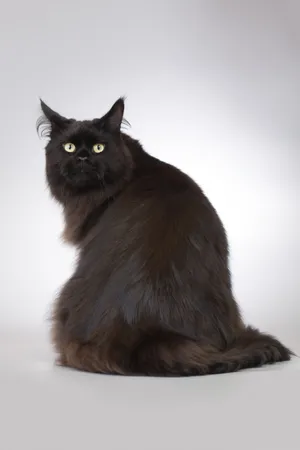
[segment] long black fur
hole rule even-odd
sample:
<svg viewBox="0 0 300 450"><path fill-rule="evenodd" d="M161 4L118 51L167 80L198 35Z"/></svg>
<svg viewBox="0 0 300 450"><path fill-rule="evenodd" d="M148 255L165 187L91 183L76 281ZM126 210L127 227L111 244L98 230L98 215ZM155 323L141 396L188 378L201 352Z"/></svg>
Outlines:
<svg viewBox="0 0 300 450"><path fill-rule="evenodd" d="M232 291L227 238L223 225L216 211L198 185L180 170L146 153L140 143L121 131L125 101L121 98L113 106L109 112L99 119L80 121L64 118L41 102L44 117L38 121L38 129L50 138L46 148L46 172L48 185L53 196L63 207L65 222L64 239L78 248L78 260L73 276L67 281L55 303L53 314L53 341L60 364L91 372L164 376L182 376L229 372L291 359L292 352L276 339L244 324ZM74 154L64 151L64 144L69 142L77 146ZM97 154L93 153L93 146L98 143L105 144L104 152Z"/></svg>

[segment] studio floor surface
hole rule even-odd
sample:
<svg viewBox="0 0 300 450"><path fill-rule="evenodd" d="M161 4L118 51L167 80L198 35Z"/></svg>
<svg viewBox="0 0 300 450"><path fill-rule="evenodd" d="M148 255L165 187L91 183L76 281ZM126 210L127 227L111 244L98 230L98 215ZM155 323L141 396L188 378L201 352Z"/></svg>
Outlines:
<svg viewBox="0 0 300 450"><path fill-rule="evenodd" d="M0 333L0 414L1 418L0 449L7 450L183 450L249 450L300 450L300 359L294 358L291 362L232 374L176 379L133 378L87 374L54 366L51 348L44 333L13 332Z"/></svg>

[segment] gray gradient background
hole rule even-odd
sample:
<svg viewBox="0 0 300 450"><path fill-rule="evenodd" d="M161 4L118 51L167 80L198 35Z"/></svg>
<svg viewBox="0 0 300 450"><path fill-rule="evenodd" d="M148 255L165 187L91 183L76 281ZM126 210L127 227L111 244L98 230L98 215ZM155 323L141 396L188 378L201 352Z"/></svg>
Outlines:
<svg viewBox="0 0 300 450"><path fill-rule="evenodd" d="M1 144L1 217L2 253L0 321L3 325L42 326L56 291L71 272L74 253L58 240L63 225L59 208L49 199L44 180L44 142L39 140L35 131L35 122L40 113L38 96L63 115L87 118L103 115L119 95L127 95L126 116L132 125L131 133L142 141L148 151L180 167L197 180L218 210L226 226L231 246L231 265L236 296L248 321L279 336L287 343L300 351L299 263L300 243L299 230L300 160L299 105L300 71L300 4L296 1L166 1L162 2L116 1L55 2L31 0L24 2L12 0L2 9L0 28L1 77L0 94Z"/></svg>
<svg viewBox="0 0 300 450"><path fill-rule="evenodd" d="M54 356L49 345L46 319L55 293L72 271L75 251L61 244L62 219L59 207L48 197L44 177L44 142L39 140L35 131L35 122L40 113L38 96L62 114L83 119L102 115L120 95L127 94L126 117L132 124L131 133L142 141L149 152L178 166L192 176L203 188L223 219L231 245L231 265L235 295L247 321L274 334L300 354L299 258L300 134L300 2L296 0L118 1L11 1L1 4L0 27L0 118L1 132L0 151L1 235L0 356L0 448L7 450L99 449L108 450L200 450L299 449L299 414L300 392L300 365L297 357L290 363L227 375L180 379L122 378L87 374L54 367Z"/></svg>

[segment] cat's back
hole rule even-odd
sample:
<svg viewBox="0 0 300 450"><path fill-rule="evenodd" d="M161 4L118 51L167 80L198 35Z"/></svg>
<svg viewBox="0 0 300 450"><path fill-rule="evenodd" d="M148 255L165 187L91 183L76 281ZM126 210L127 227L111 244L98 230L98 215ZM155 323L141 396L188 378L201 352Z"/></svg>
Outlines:
<svg viewBox="0 0 300 450"><path fill-rule="evenodd" d="M196 307L203 283L203 276L214 267L220 277L225 266L222 261L227 258L227 248L226 237L222 224L213 208L199 187L186 175L170 165L160 163L150 170L142 170L125 190L108 208L89 235L80 257L76 276L83 280L89 280L89 288L93 294L90 302L86 301L84 308L88 311L93 309L93 319L90 325L91 329L95 330L104 317L111 318L112 311L128 323L134 321L138 311L142 315L150 305L155 316L161 314L157 308L161 299L171 297L180 308L182 296L187 297L191 308ZM215 258L216 254L222 255L220 260ZM159 302L153 305L154 298ZM203 274L200 267L205 267Z"/></svg>
<svg viewBox="0 0 300 450"><path fill-rule="evenodd" d="M218 228L222 225L216 211L198 184L189 176L177 168L170 164L155 159L151 166L143 168L124 194L123 201L136 206L142 215L147 216L147 223L149 227L161 226L163 228L177 228L182 233L191 231L207 225L212 229L216 226Z"/></svg>
<svg viewBox="0 0 300 450"><path fill-rule="evenodd" d="M215 210L199 186L187 175L174 166L152 158L149 164L144 165L136 171L134 178L124 191L120 194L101 217L86 242L92 242L93 247L97 244L104 253L113 252L111 247L113 242L114 253L117 247L123 253L130 251L134 252L143 249L148 253L156 250L159 254L163 247L167 254L186 245L191 242L196 242L205 239L213 242L225 238L223 226Z"/></svg>

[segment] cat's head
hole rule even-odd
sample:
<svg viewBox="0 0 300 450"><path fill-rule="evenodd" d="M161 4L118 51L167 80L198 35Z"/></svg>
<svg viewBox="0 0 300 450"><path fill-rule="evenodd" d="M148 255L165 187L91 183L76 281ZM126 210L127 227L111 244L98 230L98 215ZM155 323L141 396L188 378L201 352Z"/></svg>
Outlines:
<svg viewBox="0 0 300 450"><path fill-rule="evenodd" d="M122 138L121 126L124 121L123 117L124 109L124 101L121 97L102 118L82 121L66 118L54 111L41 100L41 107L44 115L38 120L38 129L42 131L41 135L49 137L49 141L46 146L46 171L48 183L53 194L59 198L59 192L66 191L76 194L90 190L111 190L113 186L118 185L129 178L133 168L133 163L131 155Z"/></svg>

